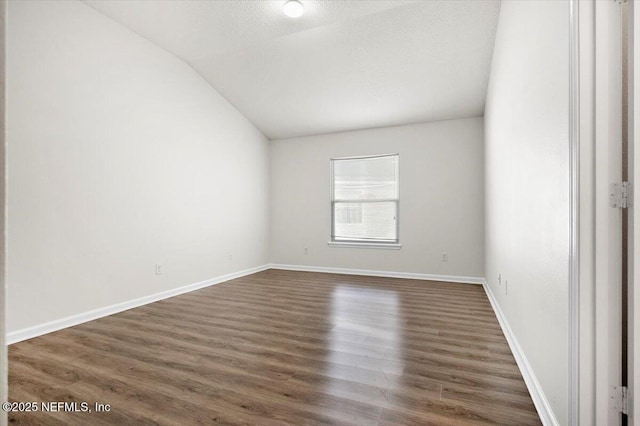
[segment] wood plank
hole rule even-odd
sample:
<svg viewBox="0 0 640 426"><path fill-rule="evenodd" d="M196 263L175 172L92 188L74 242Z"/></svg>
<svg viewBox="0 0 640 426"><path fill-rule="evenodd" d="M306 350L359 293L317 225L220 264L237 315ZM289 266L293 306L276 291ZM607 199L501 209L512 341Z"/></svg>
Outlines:
<svg viewBox="0 0 640 426"><path fill-rule="evenodd" d="M485 424L541 424L530 397L481 286L390 278L269 270L21 342L10 347L9 390L11 401L80 401L111 403L110 413L9 413L10 421L16 424L347 424L362 425L405 424L436 425Z"/></svg>

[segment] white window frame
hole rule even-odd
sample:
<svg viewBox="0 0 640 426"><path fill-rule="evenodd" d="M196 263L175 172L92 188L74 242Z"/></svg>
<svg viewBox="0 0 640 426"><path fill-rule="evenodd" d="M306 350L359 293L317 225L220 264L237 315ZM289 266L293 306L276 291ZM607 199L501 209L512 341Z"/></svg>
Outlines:
<svg viewBox="0 0 640 426"><path fill-rule="evenodd" d="M389 154L370 155L362 156L340 157L330 158L330 207L331 211L330 218L330 239L328 245L338 247L380 248L391 249L397 249L401 248L400 239L400 157L399 153L393 153ZM397 198L369 200L355 200L345 199L335 200L334 180L334 161L347 160L369 159L392 156L397 156ZM335 203L371 203L375 202L395 202L396 206L396 227L396 240L381 240L343 239L335 240Z"/></svg>

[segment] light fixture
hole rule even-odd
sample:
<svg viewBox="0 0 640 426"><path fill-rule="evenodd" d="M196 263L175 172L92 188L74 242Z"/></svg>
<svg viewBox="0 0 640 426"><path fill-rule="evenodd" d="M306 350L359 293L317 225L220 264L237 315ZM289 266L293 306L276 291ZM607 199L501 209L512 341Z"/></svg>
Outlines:
<svg viewBox="0 0 640 426"><path fill-rule="evenodd" d="M283 9L284 13L289 17L293 18L297 18L303 15L304 9L303 5L297 0L290 0L285 3Z"/></svg>

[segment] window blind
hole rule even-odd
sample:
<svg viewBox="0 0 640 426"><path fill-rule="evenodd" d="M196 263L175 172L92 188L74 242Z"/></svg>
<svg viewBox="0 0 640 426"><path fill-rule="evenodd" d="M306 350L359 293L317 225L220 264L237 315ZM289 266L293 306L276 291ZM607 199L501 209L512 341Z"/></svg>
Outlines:
<svg viewBox="0 0 640 426"><path fill-rule="evenodd" d="M352 158L339 158L331 160L332 166L332 241L359 242L379 242L398 243L399 177L399 154Z"/></svg>

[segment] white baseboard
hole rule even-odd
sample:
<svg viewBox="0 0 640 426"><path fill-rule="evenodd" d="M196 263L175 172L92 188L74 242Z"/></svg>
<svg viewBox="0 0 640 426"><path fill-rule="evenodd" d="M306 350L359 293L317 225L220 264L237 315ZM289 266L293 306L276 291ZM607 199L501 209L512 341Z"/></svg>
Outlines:
<svg viewBox="0 0 640 426"><path fill-rule="evenodd" d="M542 388L515 335L511 329L486 280L483 280L482 284L485 291L513 355L525 382L539 416L544 426L558 426L559 424L547 399Z"/></svg>
<svg viewBox="0 0 640 426"><path fill-rule="evenodd" d="M473 284L483 284L484 278L476 277L454 276L416 273L370 270L341 268L299 265L275 264L270 264L270 268L274 269L294 271L317 272L352 275L357 275L398 278L426 280Z"/></svg>
<svg viewBox="0 0 640 426"><path fill-rule="evenodd" d="M462 277L409 273L366 270L275 264L267 264L260 266L236 272L143 297L100 308L16 331L7 334L7 344L12 344L100 318L192 291L269 269L277 269L299 271L319 272L356 275L362 275L429 280L477 284L481 284L483 279L475 277Z"/></svg>
<svg viewBox="0 0 640 426"><path fill-rule="evenodd" d="M38 325L13 332L7 334L7 344L12 344L83 323L151 303L196 290L269 269L269 265L262 265L199 282L169 290L112 305Z"/></svg>

